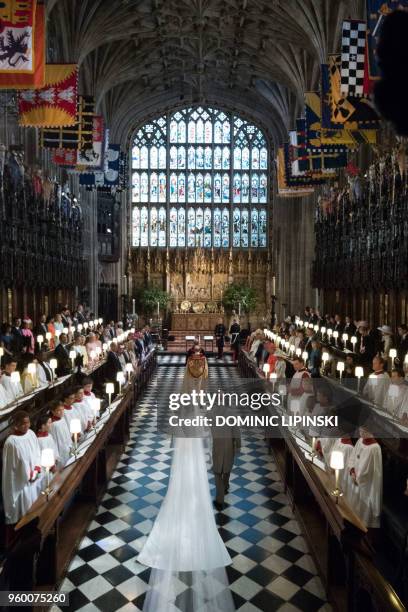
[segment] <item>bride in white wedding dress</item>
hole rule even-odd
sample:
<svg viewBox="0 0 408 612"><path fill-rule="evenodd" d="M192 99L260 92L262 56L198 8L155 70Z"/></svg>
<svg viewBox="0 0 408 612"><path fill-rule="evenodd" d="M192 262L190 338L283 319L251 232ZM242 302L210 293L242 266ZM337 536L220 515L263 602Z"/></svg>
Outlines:
<svg viewBox="0 0 408 612"><path fill-rule="evenodd" d="M168 489L153 527L138 557L138 562L152 568L148 591L143 608L144 612L166 612L180 610L184 612L194 612L199 610L203 612L229 612L235 609L229 588L225 568L233 562L217 530L208 480L204 439L205 432L196 428L187 430L178 429L175 433L174 451ZM194 389L198 391L205 386L208 375L207 358L197 353L190 357L187 363L182 392L189 393ZM176 598L180 592L180 574L183 573L183 581L187 571L189 588L187 598ZM199 406L195 412L201 412ZM179 409L178 416L183 416Z"/></svg>

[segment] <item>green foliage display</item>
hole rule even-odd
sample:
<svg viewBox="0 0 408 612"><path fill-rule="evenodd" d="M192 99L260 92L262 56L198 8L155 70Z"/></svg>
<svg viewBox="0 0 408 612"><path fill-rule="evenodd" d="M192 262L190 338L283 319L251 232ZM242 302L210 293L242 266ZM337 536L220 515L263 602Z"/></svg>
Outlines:
<svg viewBox="0 0 408 612"><path fill-rule="evenodd" d="M161 310L166 309L167 306L170 299L170 296L164 291L156 287L149 286L141 290L137 297L137 301L140 309L147 314L151 313L155 313L157 310L157 304L158 302Z"/></svg>
<svg viewBox="0 0 408 612"><path fill-rule="evenodd" d="M223 296L223 303L224 307L230 310L236 310L237 314L241 303L241 312L249 313L251 311L255 309L258 299L256 290L244 284L232 283L226 289Z"/></svg>

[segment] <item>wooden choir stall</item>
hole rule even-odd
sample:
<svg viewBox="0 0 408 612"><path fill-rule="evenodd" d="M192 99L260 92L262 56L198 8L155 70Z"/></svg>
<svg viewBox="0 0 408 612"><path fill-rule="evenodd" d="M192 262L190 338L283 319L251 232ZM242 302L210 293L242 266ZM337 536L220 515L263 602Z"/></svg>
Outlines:
<svg viewBox="0 0 408 612"><path fill-rule="evenodd" d="M332 473L312 450L312 446L306 434L286 427L279 427L277 432L269 435L269 444L294 511L320 574L330 602L336 610L362 611L404 611L408 602L407 560L408 556L407 540L408 530L408 499L404 494L408 469L408 459L406 434L399 425L387 422L374 406L369 406L371 425L384 431L384 439L380 439L383 464L383 502L380 529L369 530L362 519L344 497L334 498L335 481ZM351 415L356 412L359 400L355 394L342 386L335 380L325 379L337 394L336 404ZM271 392L271 383L266 382L262 373L246 352L242 350L239 355L239 369L244 378L261 381L265 390ZM277 408L274 414L284 413L286 409Z"/></svg>
<svg viewBox="0 0 408 612"><path fill-rule="evenodd" d="M113 397L110 404L106 397L104 385L106 381L104 374L105 364L101 363L89 374L93 379L96 396L103 398L103 408L97 424L78 445L77 455L70 458L64 468L55 475L50 482L49 496L41 494L29 511L16 525L6 544L3 531L2 546L2 561L0 579L1 591L53 591L57 588L102 497L128 440L131 419L137 400L156 368L156 351L152 350L139 367L128 383L122 389L122 393ZM60 395L63 387L74 383L76 375L74 374L20 402L19 407L29 412L31 420L46 409L47 403ZM4 443L10 414L0 416L0 428Z"/></svg>

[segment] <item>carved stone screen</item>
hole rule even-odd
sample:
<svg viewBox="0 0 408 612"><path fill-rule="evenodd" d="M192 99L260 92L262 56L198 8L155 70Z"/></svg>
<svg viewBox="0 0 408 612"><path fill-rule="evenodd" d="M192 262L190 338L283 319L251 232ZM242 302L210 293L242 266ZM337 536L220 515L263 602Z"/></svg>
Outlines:
<svg viewBox="0 0 408 612"><path fill-rule="evenodd" d="M170 115L160 117L140 127L136 132L132 148L132 247L168 247L237 248L242 249L267 247L268 161L268 148L264 134L258 127L233 114L213 108L196 107L180 110Z"/></svg>

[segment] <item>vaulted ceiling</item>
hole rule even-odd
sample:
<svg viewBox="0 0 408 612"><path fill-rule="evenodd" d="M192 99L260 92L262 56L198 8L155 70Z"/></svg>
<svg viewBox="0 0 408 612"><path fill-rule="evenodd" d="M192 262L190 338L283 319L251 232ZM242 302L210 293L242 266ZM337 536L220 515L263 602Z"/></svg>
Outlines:
<svg viewBox="0 0 408 612"><path fill-rule="evenodd" d="M48 19L48 61L78 61L80 65L80 83L81 93L94 95L110 126L113 140L125 142L132 130L145 119L169 109L194 103L207 103L233 109L261 122L275 142L281 141L301 107L303 92L317 86L321 64L329 53L338 50L341 22L346 17L357 18L363 15L364 0L46 0Z"/></svg>

